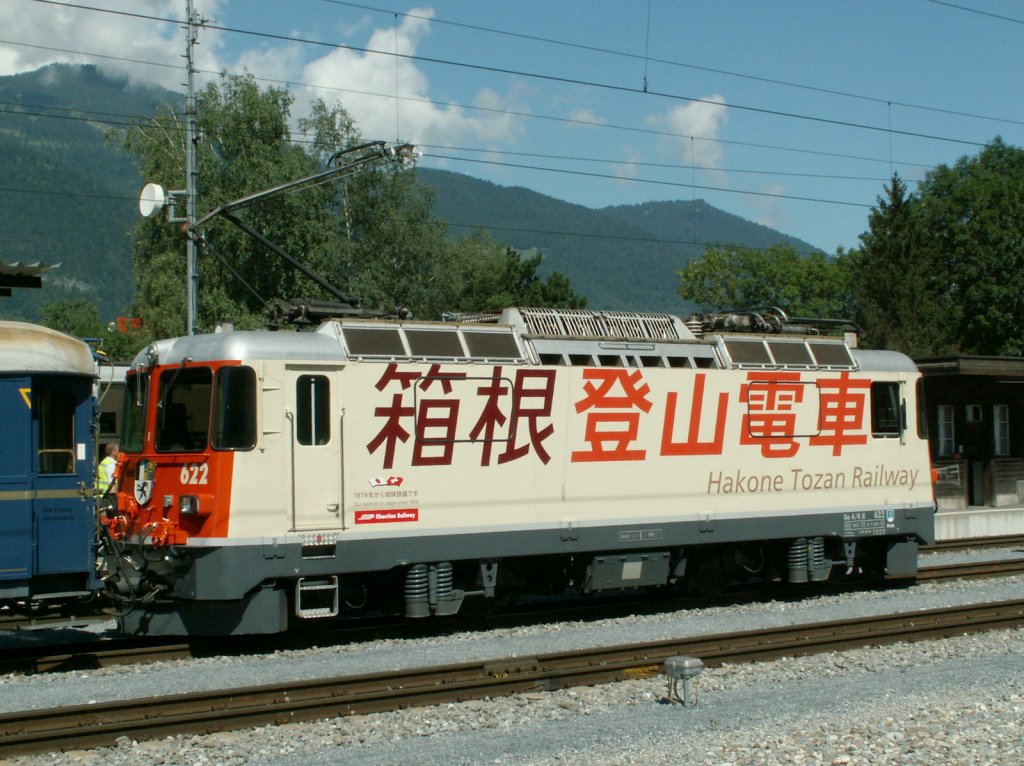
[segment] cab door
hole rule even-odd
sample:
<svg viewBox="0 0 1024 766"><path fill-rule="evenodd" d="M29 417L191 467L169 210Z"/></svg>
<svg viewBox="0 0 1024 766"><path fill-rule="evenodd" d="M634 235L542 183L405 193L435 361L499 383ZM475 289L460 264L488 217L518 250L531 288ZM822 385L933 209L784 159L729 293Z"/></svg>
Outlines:
<svg viewBox="0 0 1024 766"><path fill-rule="evenodd" d="M288 492L290 499L292 531L338 529L343 526L343 454L342 411L340 400L339 371L335 368L293 365L287 365L284 384L285 414L289 436Z"/></svg>

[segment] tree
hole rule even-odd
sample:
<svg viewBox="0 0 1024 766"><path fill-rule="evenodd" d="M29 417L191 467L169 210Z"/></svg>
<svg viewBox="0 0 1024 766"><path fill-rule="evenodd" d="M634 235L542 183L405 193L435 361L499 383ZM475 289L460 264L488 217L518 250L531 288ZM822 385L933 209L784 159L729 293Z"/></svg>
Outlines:
<svg viewBox="0 0 1024 766"><path fill-rule="evenodd" d="M43 304L41 311L41 323L50 328L72 336L83 338L88 337L100 337L104 332L104 327L98 307L86 299L81 298L70 300L54 301Z"/></svg>
<svg viewBox="0 0 1024 766"><path fill-rule="evenodd" d="M405 305L419 315L433 315L446 300L444 274L449 252L442 224L432 217L430 191L416 181L412 172L391 166L365 172L344 182L311 185L293 193L283 193L238 211L237 216L338 289L389 309ZM229 76L207 86L197 97L198 128L203 138L198 147L199 213L204 213L230 201L312 174L337 150L358 144L361 140L351 117L339 105L331 108L318 101L298 124L306 136L305 144L293 142L289 128L291 96L279 87L261 90L251 76ZM299 297L334 299L326 291L225 220L213 218L201 230L199 326L208 330L220 319L244 328L262 326L265 305L274 299ZM184 241L179 230L158 219L140 222L135 228L136 311L156 338L185 333ZM145 177L170 188L182 188L184 180L184 130L177 115L169 109L125 133L125 145L136 158Z"/></svg>
<svg viewBox="0 0 1024 766"><path fill-rule="evenodd" d="M473 236L462 238L456 248L455 265L459 287L452 306L461 312L494 311L511 306L521 306L580 309L586 306L586 298L576 293L565 276L559 272L552 273L545 281L537 272L544 256L536 250L521 252L509 246L496 243L483 231Z"/></svg>
<svg viewBox="0 0 1024 766"><path fill-rule="evenodd" d="M844 274L836 260L819 253L801 256L790 245L775 245L765 250L733 246L708 248L703 255L690 261L678 274L680 279L679 295L711 310L776 306L793 316L843 318L848 315L849 305Z"/></svg>
<svg viewBox="0 0 1024 766"><path fill-rule="evenodd" d="M907 185L894 173L889 186L885 187L886 197L880 199L868 218L869 230L860 236L861 247L846 254L848 275L855 306L855 318L865 331L865 341L870 347L898 350L918 358L949 353L954 343L951 331L948 279L942 260L934 249L928 246L919 218L920 201L907 193Z"/></svg>
<svg viewBox="0 0 1024 766"><path fill-rule="evenodd" d="M998 136L975 157L961 157L953 167L941 165L929 172L918 188L920 228L933 263L940 263L950 306L944 317L955 333L954 345L960 353L1024 356L1024 181L1024 150L1006 145Z"/></svg>
<svg viewBox="0 0 1024 766"><path fill-rule="evenodd" d="M203 138L198 145L199 214L239 197L309 174L316 167L314 158L290 141L288 121L291 98L283 89L271 88L261 91L251 76L223 78L222 84L212 83L197 95L197 126ZM229 320L242 327L258 326L264 301L297 291L299 281L292 269L226 222L216 221L203 230L207 245L199 254L200 285L199 326L209 329L217 320ZM137 285L135 310L155 338L185 333L185 242L182 230L158 218L140 221L135 228L134 265ZM178 115L168 106L147 124L134 127L124 135L125 146L136 158L143 176L168 188L184 188L185 131ZM332 228L326 213L325 192L319 188L306 195L281 195L272 206L252 206L242 214L251 225L288 250L318 240Z"/></svg>
<svg viewBox="0 0 1024 766"><path fill-rule="evenodd" d="M467 271L456 246L445 237L446 226L433 214L433 192L402 164L387 162L334 182L310 185L240 209L236 215L336 288L372 307L386 310L407 309L415 316L430 319L459 306ZM197 97L198 126L203 139L198 147L199 215L230 201L307 176L320 169L338 151L362 143L355 122L340 105L330 107L318 100L298 123L305 140L293 142L289 129L292 100L287 91L272 87L262 91L251 76L230 76L207 86ZM242 328L262 326L266 303L276 299L304 298L333 299L329 293L229 223L216 216L201 228L199 326L207 330L222 319ZM185 245L181 231L160 219L140 221L135 228L136 312L153 338L185 333ZM124 134L124 144L137 159L144 177L170 188L182 188L184 181L185 133L177 115L169 109ZM520 297L542 301L580 301L563 277L542 282L534 274L535 290ZM530 274L541 260L537 255Z"/></svg>
<svg viewBox="0 0 1024 766"><path fill-rule="evenodd" d="M451 243L444 237L446 226L433 215L433 191L419 182L411 169L388 167L365 172L352 180L347 189L345 219L346 248L340 262L340 269L353 293L369 303L389 310L397 307L408 308L414 317L434 320L450 307L456 287L452 279L453 255Z"/></svg>
<svg viewBox="0 0 1024 766"><path fill-rule="evenodd" d="M41 310L41 324L72 336L89 340L109 361L129 361L145 343L144 334L140 331L120 332L112 323L105 325L101 318L99 307L85 298L71 300L53 301L44 304Z"/></svg>

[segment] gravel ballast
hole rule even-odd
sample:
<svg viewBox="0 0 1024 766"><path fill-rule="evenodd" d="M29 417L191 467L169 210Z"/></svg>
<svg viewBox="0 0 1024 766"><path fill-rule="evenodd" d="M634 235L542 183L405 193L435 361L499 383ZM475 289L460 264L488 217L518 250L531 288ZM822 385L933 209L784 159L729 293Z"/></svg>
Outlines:
<svg viewBox="0 0 1024 766"><path fill-rule="evenodd" d="M1024 764L1024 737L1019 730L1024 707L1024 631L1013 630L749 665L708 668L696 682L698 705L690 707L667 703L665 677L594 687L213 735L146 742L123 741L115 748L16 759L13 763L180 764L509 764L604 763L639 764ZM393 640L250 657L195 660L68 674L1 678L0 708L5 711L218 687L556 651L589 646L739 630L1021 597L1024 577L926 584L909 588L813 598L796 603L774 602L577 623L520 627L426 639Z"/></svg>

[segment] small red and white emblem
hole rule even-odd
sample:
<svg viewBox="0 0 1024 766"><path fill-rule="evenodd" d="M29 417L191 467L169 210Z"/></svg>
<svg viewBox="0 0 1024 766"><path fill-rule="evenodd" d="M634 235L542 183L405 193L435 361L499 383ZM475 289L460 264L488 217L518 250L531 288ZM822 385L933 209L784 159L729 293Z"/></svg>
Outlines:
<svg viewBox="0 0 1024 766"><path fill-rule="evenodd" d="M376 477L369 480L370 487L400 487L404 481L403 477L397 476L390 476L388 477Z"/></svg>

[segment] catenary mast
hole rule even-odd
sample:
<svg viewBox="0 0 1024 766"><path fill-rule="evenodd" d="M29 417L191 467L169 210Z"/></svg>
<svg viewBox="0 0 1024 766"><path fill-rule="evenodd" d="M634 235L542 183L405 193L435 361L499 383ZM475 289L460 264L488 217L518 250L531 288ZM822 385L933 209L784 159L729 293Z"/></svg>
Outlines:
<svg viewBox="0 0 1024 766"><path fill-rule="evenodd" d="M194 50L201 22L194 8L193 0L187 0L187 21L186 25L187 41L185 57L187 66L186 99L185 115L187 128L186 139L186 211L187 225L191 227L197 220L197 112L194 85L195 66L194 57ZM198 290L199 280L197 258L197 246L193 237L186 237L187 273L187 331L189 335L197 334Z"/></svg>

